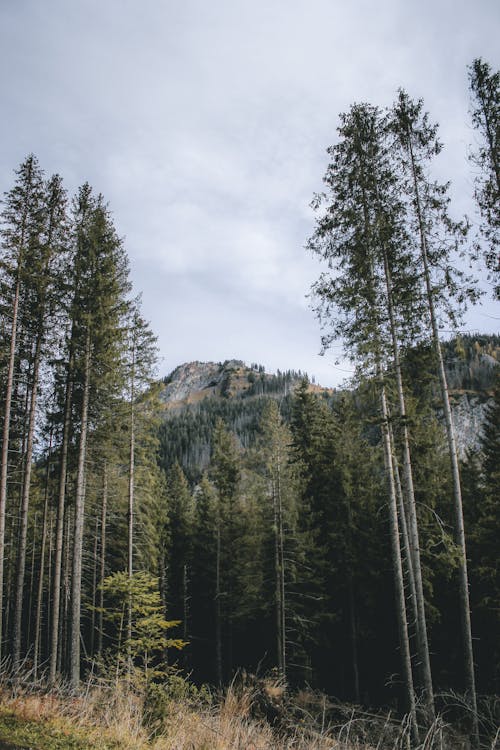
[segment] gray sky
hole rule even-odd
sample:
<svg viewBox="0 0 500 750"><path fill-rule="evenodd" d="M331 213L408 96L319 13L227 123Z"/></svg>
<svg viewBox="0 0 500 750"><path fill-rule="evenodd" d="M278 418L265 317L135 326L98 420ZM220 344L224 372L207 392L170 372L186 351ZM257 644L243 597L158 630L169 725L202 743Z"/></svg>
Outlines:
<svg viewBox="0 0 500 750"><path fill-rule="evenodd" d="M478 55L499 68L500 2L487 0L241 0L0 0L0 102L0 191L11 188L14 170L30 151L36 154L47 174L59 171L71 193L86 180L109 201L119 234L125 236L136 291L143 291L143 309L160 341L162 375L184 361L238 358L264 364L267 369L304 369L328 386L345 379L347 364L334 365L339 349L319 358L320 332L305 296L322 267L302 249L313 228L313 214L309 206L314 192L320 190L327 161L325 150L334 140L339 114L356 100L389 106L401 85L414 97L423 97L447 147L436 165L441 178L452 180L455 213L471 212L472 177L466 155L474 136L469 124L466 67ZM468 316L465 329L497 332L500 313L490 298Z"/></svg>

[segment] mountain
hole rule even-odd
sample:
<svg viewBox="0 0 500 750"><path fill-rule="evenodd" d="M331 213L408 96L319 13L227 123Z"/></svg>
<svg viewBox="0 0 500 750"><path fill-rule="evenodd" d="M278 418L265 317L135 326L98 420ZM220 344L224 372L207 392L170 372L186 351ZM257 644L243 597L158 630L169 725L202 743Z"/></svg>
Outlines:
<svg viewBox="0 0 500 750"><path fill-rule="evenodd" d="M275 374L266 373L264 366L255 364L248 366L241 360L231 359L223 363L203 362L197 361L183 364L176 368L164 381L161 398L167 410L179 410L186 406L197 404L208 398L249 398L266 394L278 397L289 394L306 375L300 371L279 371ZM333 393L332 389L325 389L311 382L310 387L312 391Z"/></svg>
<svg viewBox="0 0 500 750"><path fill-rule="evenodd" d="M247 365L241 360L233 359L220 363L195 361L181 365L162 381L161 396L164 412L160 432L160 462L166 469L178 460L191 481L197 481L209 463L212 432L217 418L221 418L238 437L242 446L247 448L253 445L259 433L259 424L264 406L270 398L279 400L282 417L287 421L291 414L291 404L294 390L307 374L291 370L274 374L267 373L262 365L255 364ZM491 397L496 370L500 359L500 336L464 336L443 344L458 446L463 457L469 449L477 448L486 409ZM434 370L432 352L427 346L407 352L406 367L409 381L414 382L417 397L426 388L438 416L440 416L439 388ZM323 387L312 382L308 386L321 397L331 401L340 395L341 391Z"/></svg>
<svg viewBox="0 0 500 750"><path fill-rule="evenodd" d="M279 371L275 374L266 373L262 365L253 364L249 366L240 360L232 359L223 363L203 362L186 363L176 368L163 382L160 396L164 409L164 419L160 429L160 462L166 469L178 460L190 481L197 481L210 460L211 436L217 419L221 418L238 437L242 446L247 448L255 443L264 406L270 398L280 401L280 409L284 419L290 418L292 392L306 375L300 371ZM310 382L309 388L326 398L331 398L335 391Z"/></svg>

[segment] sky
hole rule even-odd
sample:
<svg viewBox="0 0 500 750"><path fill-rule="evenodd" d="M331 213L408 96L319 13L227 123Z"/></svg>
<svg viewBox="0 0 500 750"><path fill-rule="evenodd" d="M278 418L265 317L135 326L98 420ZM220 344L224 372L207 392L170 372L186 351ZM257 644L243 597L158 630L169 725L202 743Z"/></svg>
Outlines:
<svg viewBox="0 0 500 750"><path fill-rule="evenodd" d="M466 67L478 56L499 69L500 3L491 0L217 0L0 0L0 193L13 186L13 171L29 153L35 153L47 175L60 172L71 195L85 180L106 197L129 256L134 290L143 294L143 312L159 339L161 376L184 362L235 359L262 364L270 371L292 369L305 371L325 386L337 385L349 376L350 365L341 359L341 342L320 357L320 329L306 295L323 268L303 247L314 229L313 194L320 191L327 162L326 148L335 142L339 114L361 100L388 107L402 85L414 99L422 97L446 147L435 164L435 177L452 181L453 212L458 218L465 212L477 219L472 201L473 177L467 154L477 139L470 123ZM500 312L489 294L465 319L463 331L498 332Z"/></svg>

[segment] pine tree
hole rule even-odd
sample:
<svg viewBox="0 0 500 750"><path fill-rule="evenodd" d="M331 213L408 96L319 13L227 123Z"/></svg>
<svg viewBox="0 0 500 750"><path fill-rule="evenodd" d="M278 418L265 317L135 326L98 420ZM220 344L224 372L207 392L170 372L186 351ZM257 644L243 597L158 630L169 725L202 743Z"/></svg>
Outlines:
<svg viewBox="0 0 500 750"><path fill-rule="evenodd" d="M13 632L13 664L16 669L20 660L26 549L35 430L37 414L37 405L42 368L49 349L49 340L57 331L57 322L59 315L58 291L55 287L54 281L61 264L61 256L67 252L66 215L66 197L60 176L54 175L45 187L43 219L42 231L38 240L38 244L29 260L29 274L25 281L29 303L26 315L31 330L30 335L33 339L33 351L29 400L20 523L16 572L16 587ZM48 320L54 321L52 331L48 330Z"/></svg>
<svg viewBox="0 0 500 750"><path fill-rule="evenodd" d="M73 391L73 402L77 409L79 427L76 481L72 576L70 650L70 674L73 689L77 689L80 678L80 631L82 588L82 557L84 526L86 464L90 417L97 422L106 402L124 387L120 363L124 345L124 333L123 318L127 310L126 296L129 290L128 269L121 241L117 236L107 209L101 197L93 199L89 185L83 185L75 202L75 277L76 281L73 311L75 318L75 377Z"/></svg>
<svg viewBox="0 0 500 750"><path fill-rule="evenodd" d="M291 552L291 542L296 532L296 522L298 495L298 482L297 473L291 462L291 454L292 436L289 428L283 423L277 403L273 399L265 406L260 425L262 435L257 448L263 465L262 469L266 483L265 495L269 505L269 510L265 515L269 520L272 531L273 566L274 570L275 636L277 661L279 674L286 680L287 674L287 658L288 654L287 633L288 627L287 622L291 615L288 599L288 591L291 581L291 572L289 568Z"/></svg>
<svg viewBox="0 0 500 750"><path fill-rule="evenodd" d="M407 195L410 208L416 247L419 254L427 301L427 309L441 390L441 396L446 427L453 484L456 541L460 551L459 586L461 601L461 621L467 689L470 695L473 720L473 733L478 740L477 706L471 626L465 531L458 455L452 419L448 387L439 333L439 315L442 311L454 322L465 304L468 297L474 299L475 292L465 274L454 268L450 258L451 248L460 246L466 234L466 227L451 220L448 214L449 198L447 194L448 186L431 182L427 177L427 170L430 160L442 149L437 137L437 126L430 125L428 115L424 113L422 100L414 104L404 91L400 91L398 99L393 108L390 126L398 141L401 149L400 167L401 173L401 187Z"/></svg>
<svg viewBox="0 0 500 750"><path fill-rule="evenodd" d="M234 436L228 431L221 419L216 422L212 440L212 454L210 468L210 476L217 494L217 540L215 596L216 658L217 683L221 686L225 677L231 673L232 665L232 623L235 612L236 539L236 508L238 488L240 480L240 459Z"/></svg>
<svg viewBox="0 0 500 750"><path fill-rule="evenodd" d="M190 614L189 610L191 569L191 551L193 527L193 501L186 478L178 463L172 467L167 478L167 497L169 537L167 568L167 603L170 614L173 618L181 621L182 627L183 639L187 641L190 628Z"/></svg>
<svg viewBox="0 0 500 750"><path fill-rule="evenodd" d="M0 659L2 655L3 633L2 626L4 609L3 596L4 585L5 535L5 520L8 495L9 452L13 391L18 340L20 303L26 279L30 271L30 262L37 256L42 240L44 213L44 195L43 174L34 155L29 155L16 172L16 184L6 195L4 209L2 213L2 247L4 254L2 268L7 297L4 302L10 320L9 353L6 370L6 384L3 396L3 409L4 413L0 475Z"/></svg>
<svg viewBox="0 0 500 750"><path fill-rule="evenodd" d="M190 651L198 680L214 682L219 678L216 657L218 653L216 642L216 581L219 526L217 493L205 474L194 491L194 517L192 541L191 586L191 642Z"/></svg>
<svg viewBox="0 0 500 750"><path fill-rule="evenodd" d="M318 313L330 330L322 338L325 348L336 336L341 336L352 357L373 370L379 385L381 412L381 429L389 496L389 514L393 544L393 558L401 650L408 705L412 716L413 734L417 737L415 704L397 513L396 483L393 464L386 379L384 373L390 354L397 359L395 320L398 315L400 329L410 336L413 330L409 303L415 280L414 264L405 249L405 211L398 192L396 178L388 152L381 114L376 108L362 104L353 106L348 114L342 115L339 144L329 149L331 161L324 179L331 194L317 197L314 206L330 201L323 215L317 222L316 230L307 247L328 261L330 268L335 267L341 272L334 278L324 273L312 290L319 300ZM432 706L432 691L427 700Z"/></svg>

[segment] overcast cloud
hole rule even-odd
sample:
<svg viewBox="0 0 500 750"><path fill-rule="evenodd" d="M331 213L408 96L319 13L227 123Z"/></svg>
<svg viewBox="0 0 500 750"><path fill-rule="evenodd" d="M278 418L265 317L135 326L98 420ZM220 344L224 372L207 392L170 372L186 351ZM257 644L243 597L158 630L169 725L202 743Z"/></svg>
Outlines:
<svg viewBox="0 0 500 750"><path fill-rule="evenodd" d="M344 379L346 364L334 365L339 350L320 358L319 328L304 296L322 268L302 248L314 225L309 204L326 168L326 147L334 142L339 113L360 99L384 106L390 104L401 85L414 97L423 97L446 145L438 165L441 178L452 179L455 213L471 212L472 178L465 154L474 137L469 121L466 66L478 55L499 68L500 4L495 0L369 0L182 0L0 0L1 117L0 122L0 191L11 188L14 168L32 151L48 174L59 171L71 193L86 179L109 200L119 234L124 235L136 291L143 291L143 309L160 341L163 375L184 361L236 358L265 364L268 369L303 369L328 386ZM497 331L499 311L490 300L467 317L467 330Z"/></svg>

